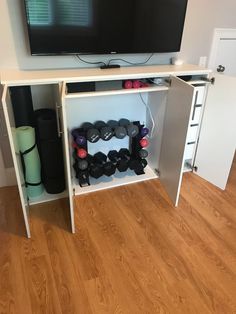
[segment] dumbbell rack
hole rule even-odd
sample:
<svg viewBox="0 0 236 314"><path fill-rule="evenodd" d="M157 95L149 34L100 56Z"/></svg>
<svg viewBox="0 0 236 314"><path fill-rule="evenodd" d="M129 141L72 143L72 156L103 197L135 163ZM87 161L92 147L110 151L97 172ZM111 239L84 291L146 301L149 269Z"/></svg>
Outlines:
<svg viewBox="0 0 236 314"><path fill-rule="evenodd" d="M83 194L102 189L110 188L119 185L127 184L132 183L135 175L136 174L140 179L135 181L141 181L152 178L156 177L150 169L146 174L146 166L143 168L138 168L135 170L129 170L129 163L127 160L127 165L128 169L121 172L116 168L114 175L103 175L98 178L93 178L89 173L89 164L84 173L86 179L82 185L81 182L78 178L77 174L82 173L79 169L75 170L73 165L72 173L76 173L76 187L78 184L82 191L77 194ZM124 139L119 139L115 138L115 135L109 140L104 143L107 149L110 147L114 149L114 145L119 145L119 148L123 148L120 146L126 144L124 148L129 148L128 151L129 155L131 152L131 157L135 158L135 162L142 159L139 157L139 153L142 147L139 143L141 139L143 140L148 133L148 128L146 132L141 135L141 131L145 126L140 124L138 121L133 122L138 131L140 132L132 134L137 134L133 137L129 137L127 134ZM91 152L88 149L88 144L90 141L83 139L81 145L76 144L76 139L75 134L73 137L73 131L71 136L73 156L72 158L74 166L76 163L78 168L77 160L76 162L74 155L78 155L77 154L78 149L85 149L92 158ZM77 136L85 133L83 128L76 129ZM90 146L92 149L95 143L90 143ZM112 145L109 145L111 140L113 140ZM84 158L79 158L80 162ZM104 157L105 159L106 153Z"/></svg>

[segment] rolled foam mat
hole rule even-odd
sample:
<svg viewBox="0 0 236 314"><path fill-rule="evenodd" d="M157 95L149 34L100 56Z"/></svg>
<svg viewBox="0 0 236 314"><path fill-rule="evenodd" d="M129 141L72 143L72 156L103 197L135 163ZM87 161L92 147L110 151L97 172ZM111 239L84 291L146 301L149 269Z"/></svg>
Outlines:
<svg viewBox="0 0 236 314"><path fill-rule="evenodd" d="M27 195L31 198L39 196L43 193L43 186L41 183L41 167L39 155L35 140L35 131L33 127L27 126L17 127L17 138L19 149L22 155L23 165L25 172L25 181L27 189Z"/></svg>
<svg viewBox="0 0 236 314"><path fill-rule="evenodd" d="M32 99L31 91L30 86L19 86L15 87L10 87L10 91L13 110L15 122L15 126L17 127L24 126L30 126L34 127L35 123L34 122L34 115Z"/></svg>
<svg viewBox="0 0 236 314"><path fill-rule="evenodd" d="M64 166L62 146L61 138L58 137L57 129L57 125L56 114L54 110L50 109L40 109L35 112L36 129L37 139L42 168L42 179L44 186L46 190L49 194L55 194L63 192L65 189L65 183Z"/></svg>

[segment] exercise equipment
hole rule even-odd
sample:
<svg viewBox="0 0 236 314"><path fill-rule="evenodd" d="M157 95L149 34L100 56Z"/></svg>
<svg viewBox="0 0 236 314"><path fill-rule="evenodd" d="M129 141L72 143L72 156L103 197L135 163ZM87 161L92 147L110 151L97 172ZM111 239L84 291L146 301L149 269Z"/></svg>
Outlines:
<svg viewBox="0 0 236 314"><path fill-rule="evenodd" d="M72 131L71 133L73 137L75 142L80 146L82 146L86 144L86 138L83 134L82 136L83 132L84 134L83 130L81 135L81 129L78 128L73 130Z"/></svg>
<svg viewBox="0 0 236 314"><path fill-rule="evenodd" d="M139 141L140 146L143 148L147 147L149 145L149 141L147 139L143 138Z"/></svg>
<svg viewBox="0 0 236 314"><path fill-rule="evenodd" d="M111 162L107 161L107 157L104 153L100 152L99 152L94 155L94 159L96 163L102 165L103 169L103 174L107 176L110 176L114 174L116 170L116 166Z"/></svg>
<svg viewBox="0 0 236 314"><path fill-rule="evenodd" d="M57 128L57 123L56 112L51 109L40 109L35 112L35 118L36 128L37 142L41 163L41 167L42 181L44 185L46 191L50 194L57 194L63 192L65 189L65 181L64 164L62 146L62 142L60 137L58 137Z"/></svg>
<svg viewBox="0 0 236 314"><path fill-rule="evenodd" d="M145 159L148 155L148 151L144 149L141 149L139 152L139 156L141 159Z"/></svg>
<svg viewBox="0 0 236 314"><path fill-rule="evenodd" d="M105 140L103 141L108 141L112 138L114 134L112 128L109 126L103 121L99 121L101 120L97 121L96 121L94 125L96 129L97 128L100 132L100 135L101 139Z"/></svg>
<svg viewBox="0 0 236 314"><path fill-rule="evenodd" d="M120 126L118 122L118 121L113 120L109 120L107 123L108 126L111 127L114 133L115 137L119 139L123 139L127 134L126 128L124 126Z"/></svg>
<svg viewBox="0 0 236 314"><path fill-rule="evenodd" d="M110 150L108 154L108 158L109 158L111 162L113 162L116 166L119 172L123 172L127 171L127 170L129 166L128 161L124 158L122 158L122 154L121 156L116 150Z"/></svg>
<svg viewBox="0 0 236 314"><path fill-rule="evenodd" d="M33 127L27 126L17 127L17 140L19 149L21 153L23 170L24 174L25 181L25 185L27 190L27 194L29 198L39 197L43 192L43 186L41 182L41 167L39 155L35 139L35 131Z"/></svg>
<svg viewBox="0 0 236 314"><path fill-rule="evenodd" d="M11 98L14 117L15 123L16 128L22 126L30 126L34 127L35 125L34 114L31 90L30 86L17 86L15 87L10 87Z"/></svg>
<svg viewBox="0 0 236 314"><path fill-rule="evenodd" d="M77 156L82 159L86 158L87 156L87 151L83 148L78 148L77 151Z"/></svg>
<svg viewBox="0 0 236 314"><path fill-rule="evenodd" d="M103 168L102 164L96 162L93 156L89 156L89 164L90 166L89 173L92 177L96 179L100 178L103 174Z"/></svg>
<svg viewBox="0 0 236 314"><path fill-rule="evenodd" d="M148 135L149 133L149 129L147 127L143 127L142 129L141 127L140 136L143 137L144 137Z"/></svg>
<svg viewBox="0 0 236 314"><path fill-rule="evenodd" d="M127 134L128 136L133 138L134 137L139 133L139 129L138 126L130 122L128 119L123 118L119 120L119 125L126 128Z"/></svg>
<svg viewBox="0 0 236 314"><path fill-rule="evenodd" d="M94 143L96 143L100 138L100 134L99 130L95 128L93 124L89 122L84 122L86 123L83 123L81 127L85 133L86 134L86 138L89 142Z"/></svg>

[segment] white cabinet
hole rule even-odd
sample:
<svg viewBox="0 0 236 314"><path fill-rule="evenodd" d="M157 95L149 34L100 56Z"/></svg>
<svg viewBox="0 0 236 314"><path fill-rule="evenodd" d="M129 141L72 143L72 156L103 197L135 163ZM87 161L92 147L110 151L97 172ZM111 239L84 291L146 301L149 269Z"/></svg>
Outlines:
<svg viewBox="0 0 236 314"><path fill-rule="evenodd" d="M201 136L205 137L208 121L203 120L203 125L201 126L206 93L206 84L200 77L208 78L209 70L189 65L181 66L157 66L135 67L107 70L98 69L51 71L7 71L1 74L2 82L4 86L3 101L5 115L20 195L27 233L30 237L30 229L28 215L28 205L53 199L67 196L69 200L68 208L71 219L71 230L75 233L74 214L74 196L144 180L153 179L159 177L166 190L175 206L177 206L183 172L187 163L190 168L198 164L199 174L203 176L204 171L204 160L198 151L202 151ZM27 199L25 192L23 176L18 152L14 145L14 120L11 107L11 101L8 91L8 86L31 85L35 90L41 85L42 93L47 89L52 91L52 106L56 108L59 120L59 136L62 136L67 185L66 194L53 196L45 195L36 201ZM124 117L133 121L139 120L151 129L155 125L149 147L148 165L145 169L145 174L136 176L131 170L124 174L116 172L112 177L91 180L91 185L87 187L80 187L76 180L72 166L71 139L70 133L72 129L79 126L86 121L94 122L100 120L119 119ZM164 86L151 85L144 88L127 90L106 88L106 82L114 82L129 79L143 79L146 78L165 78L171 83ZM100 82L99 90L72 94L67 93L66 84L71 82ZM95 151L117 148L118 141L113 140L106 142L100 140L97 146L89 147ZM192 76L192 82L187 82L179 78L187 75ZM121 145L129 145L127 138ZM39 97L40 93L33 93ZM206 117L210 114L206 111ZM197 145L200 133L199 145ZM150 110L152 114L150 118Z"/></svg>

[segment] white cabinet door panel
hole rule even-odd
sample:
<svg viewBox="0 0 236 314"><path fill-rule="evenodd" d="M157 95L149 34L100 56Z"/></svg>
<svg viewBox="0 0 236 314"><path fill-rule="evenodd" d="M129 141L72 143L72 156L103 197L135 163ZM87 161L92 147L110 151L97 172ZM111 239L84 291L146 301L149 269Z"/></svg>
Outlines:
<svg viewBox="0 0 236 314"><path fill-rule="evenodd" d="M20 155L17 143L14 118L11 101L8 88L5 84L2 96L2 101L3 107L6 123L7 130L9 138L10 146L13 159L13 162L15 170L19 193L23 215L26 231L27 236L30 237L29 216L28 200L26 190L24 177L23 172Z"/></svg>
<svg viewBox="0 0 236 314"><path fill-rule="evenodd" d="M195 101L195 91L194 87L176 77L171 77L171 86L168 92L167 102L165 115L160 158L160 164L159 168L160 172L160 179L162 183L174 204L177 206L182 178L184 162L184 154L187 138L187 134L190 121L190 116L194 101Z"/></svg>
<svg viewBox="0 0 236 314"><path fill-rule="evenodd" d="M220 74L215 74L215 84L209 87L201 129L199 139L195 162L195 166L197 167L197 174L208 181L222 189L225 189L236 147L236 77L231 77Z"/></svg>
<svg viewBox="0 0 236 314"><path fill-rule="evenodd" d="M61 128L62 128L62 138L64 159L66 176L66 180L68 192L69 200L70 211L71 229L72 233L75 233L74 207L74 197L72 187L72 177L71 173L70 156L70 145L68 137L69 137L69 132L67 124L67 116L65 98L65 90L66 86L65 83L64 83L59 86L58 93L56 96L57 106L57 111L59 116Z"/></svg>

